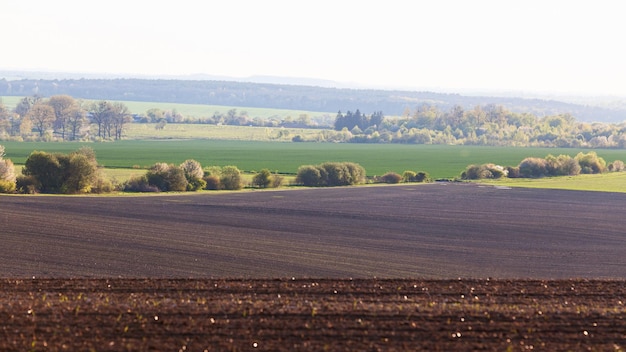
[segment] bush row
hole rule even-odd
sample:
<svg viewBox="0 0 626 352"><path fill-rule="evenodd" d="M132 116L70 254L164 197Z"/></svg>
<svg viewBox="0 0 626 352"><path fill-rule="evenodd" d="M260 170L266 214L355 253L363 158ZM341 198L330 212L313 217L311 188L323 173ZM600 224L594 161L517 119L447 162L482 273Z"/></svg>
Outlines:
<svg viewBox="0 0 626 352"><path fill-rule="evenodd" d="M358 164L350 162L327 162L317 165L303 165L297 170L296 183L306 186L313 187L326 187L352 185L364 183L366 174L365 169Z"/></svg>
<svg viewBox="0 0 626 352"><path fill-rule="evenodd" d="M132 177L125 182L115 185L105 177L96 160L95 152L87 146L68 154L35 151L27 158L21 175L16 177L13 165L10 160L4 160L4 148L0 148L0 193L62 193L67 194L111 192L115 190L129 192L176 192L206 190L238 190L244 187L242 173L236 166L210 167L204 169L199 162L189 159L178 165L158 162L154 164L142 175ZM358 164L350 162L326 162L318 165L303 165L297 170L296 183L303 186L316 187L342 186L366 183L366 170ZM391 183L408 182L430 182L430 176L424 172L405 171L402 175L391 172L371 178L373 182ZM258 188L273 188L282 186L284 179L281 175L272 174L268 169L263 169L253 176L251 186Z"/></svg>
<svg viewBox="0 0 626 352"><path fill-rule="evenodd" d="M581 174L593 174L602 173L608 171L615 172L624 170L624 163L620 160L616 160L608 165L604 159L600 157L594 152L580 153L573 157L566 155L561 155L557 156L549 155L545 158L531 157L525 158L516 166L510 166L504 167L490 163L479 165L470 165L461 173L461 178L466 180L485 179L496 179L504 177L515 178L536 178L556 176L573 176Z"/></svg>

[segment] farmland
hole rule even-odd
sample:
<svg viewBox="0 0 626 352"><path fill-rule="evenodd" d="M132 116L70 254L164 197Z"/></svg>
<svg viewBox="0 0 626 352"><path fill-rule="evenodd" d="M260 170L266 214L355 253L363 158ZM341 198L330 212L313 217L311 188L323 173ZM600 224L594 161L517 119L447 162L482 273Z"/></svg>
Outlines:
<svg viewBox="0 0 626 352"><path fill-rule="evenodd" d="M579 152L588 150L556 148L524 148L434 145L372 144L300 143L285 143L246 141L192 139L194 140L127 140L110 143L86 143L58 142L54 143L34 142L1 142L6 148L7 157L17 164L23 164L30 153L34 150L66 153L77 149L83 145L88 145L96 151L99 163L108 168L146 168L158 161L178 164L187 159L195 159L204 166L215 165L235 165L246 171L259 170L263 168L284 173L295 173L300 165L321 163L327 161L349 161L361 164L366 170L369 176L383 174L389 171L401 173L405 170L425 171L435 178L451 178L459 175L467 165L491 162L502 165L516 165L524 158L530 156L544 157L549 154L566 154L574 156ZM626 150L604 150L597 150L598 154L609 162L617 159L626 160Z"/></svg>
<svg viewBox="0 0 626 352"><path fill-rule="evenodd" d="M535 350L564 351L623 351L626 339L624 334L626 285L617 281L560 280L556 281L526 280L487 280L359 279L347 280L314 279L246 280L218 279L199 280L179 279L111 279L50 280L46 279L0 280L0 301L7 302L0 312L0 348L4 351L61 351L65 350L130 351L158 350L163 351L378 351L512 351Z"/></svg>
<svg viewBox="0 0 626 352"><path fill-rule="evenodd" d="M43 197L2 196L0 200L0 271L6 279L0 281L0 349L8 351L35 350L285 350L556 350L622 350L626 344L626 296L623 216L626 200L621 194L609 193L521 189L443 183L438 184L340 188L136 197L47 196Z"/></svg>
<svg viewBox="0 0 626 352"><path fill-rule="evenodd" d="M259 117L265 119L276 118L283 119L287 117L297 118L300 114L306 114L313 117L327 114L328 113L300 110L244 107L217 105L197 104L170 103L139 101L119 101L128 107L129 111L134 114L145 114L149 109L174 110L186 117L194 119L211 116L215 113L226 114L228 110L235 109L241 112L246 111L251 118ZM0 99L4 105L11 109L13 109L23 97L17 96L2 96ZM88 100L83 100L88 103L96 100ZM333 116L336 112L330 114Z"/></svg>
<svg viewBox="0 0 626 352"><path fill-rule="evenodd" d="M45 196L41 197L3 196L0 202L0 224L3 245L0 249L0 272L6 277L61 277L66 276L105 277L246 277L262 278L283 277L413 277L436 278L476 277L553 279L562 278L593 278L616 279L626 277L625 233L622 220L626 199L622 194L613 193L520 189L504 189L473 184L433 184L266 191L137 197Z"/></svg>

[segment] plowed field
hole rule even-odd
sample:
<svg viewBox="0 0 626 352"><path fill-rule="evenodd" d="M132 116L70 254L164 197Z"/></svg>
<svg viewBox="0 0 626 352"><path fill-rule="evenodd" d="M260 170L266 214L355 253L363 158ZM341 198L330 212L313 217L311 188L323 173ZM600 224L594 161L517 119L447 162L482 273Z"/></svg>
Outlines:
<svg viewBox="0 0 626 352"><path fill-rule="evenodd" d="M434 281L357 279L353 280L150 280L126 279L30 280L0 280L0 351L138 351L324 351L462 351L467 350L508 351L538 350L543 351L622 351L626 344L625 282L568 280L558 281L443 280Z"/></svg>
<svg viewBox="0 0 626 352"><path fill-rule="evenodd" d="M107 350L210 351L225 350L623 350L626 346L626 228L626 196L621 194L484 187L472 184L436 184L208 194L110 197L0 196L0 277L7 278L0 281L0 351Z"/></svg>
<svg viewBox="0 0 626 352"><path fill-rule="evenodd" d="M520 189L503 189L466 184L430 184L409 186L344 188L130 197L0 196L0 277L241 277L262 278L293 277L360 278L375 277L398 278L405 277L438 278L474 277L555 279L560 278L626 278L626 194Z"/></svg>

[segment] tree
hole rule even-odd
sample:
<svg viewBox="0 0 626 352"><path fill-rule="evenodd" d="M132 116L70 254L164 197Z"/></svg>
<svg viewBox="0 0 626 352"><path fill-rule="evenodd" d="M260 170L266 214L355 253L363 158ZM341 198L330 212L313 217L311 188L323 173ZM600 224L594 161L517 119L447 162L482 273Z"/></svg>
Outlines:
<svg viewBox="0 0 626 352"><path fill-rule="evenodd" d="M36 103L30 110L27 116L28 116L37 130L41 138L44 134L53 124L55 118L55 114L53 108L46 104L42 103Z"/></svg>
<svg viewBox="0 0 626 352"><path fill-rule="evenodd" d="M28 157L22 170L22 174L26 176L32 176L37 181L38 187L37 191L45 193L58 193L61 189L64 177L64 167L59 160L59 154L52 154L41 151L34 151Z"/></svg>
<svg viewBox="0 0 626 352"><path fill-rule="evenodd" d="M186 179L188 183L187 190L191 191L195 191L203 189L206 187L206 181L202 178L204 178L204 172L200 163L192 159L190 159L183 162L180 167L183 171Z"/></svg>
<svg viewBox="0 0 626 352"><path fill-rule="evenodd" d="M5 150L4 146L0 145L0 193L10 193L15 191L16 187L16 180L15 169L12 161L8 159L4 159L5 154Z"/></svg>
<svg viewBox="0 0 626 352"><path fill-rule="evenodd" d="M124 127L132 120L130 112L128 108L125 104L118 102L111 104L111 122L112 126L109 128L109 138L110 136L110 131L111 127L113 128L114 136L114 140L120 140L122 137Z"/></svg>
<svg viewBox="0 0 626 352"><path fill-rule="evenodd" d="M77 108L77 104L74 98L70 96L66 95L56 95L49 98L47 104L51 106L54 111L55 117L54 126L55 130L61 133L61 138L65 141L66 135L66 131L71 112Z"/></svg>
<svg viewBox="0 0 626 352"><path fill-rule="evenodd" d="M20 100L16 106L14 110L21 118L27 116L33 106L41 100L41 97L37 96L33 96L31 97L25 97Z"/></svg>
<svg viewBox="0 0 626 352"><path fill-rule="evenodd" d="M97 178L97 165L88 155L78 152L70 154L69 163L66 170L66 176L63 182L61 190L62 193L86 193L90 192Z"/></svg>
<svg viewBox="0 0 626 352"><path fill-rule="evenodd" d="M98 132L97 136L101 138L106 138L108 130L110 135L110 122L113 117L112 104L106 101L100 101L91 104L89 108L90 120L98 126Z"/></svg>
<svg viewBox="0 0 626 352"><path fill-rule="evenodd" d="M86 114L84 110L80 108L73 108L68 113L67 125L69 129L70 136L69 137L70 140L77 140L81 134L81 130L86 126L87 122Z"/></svg>

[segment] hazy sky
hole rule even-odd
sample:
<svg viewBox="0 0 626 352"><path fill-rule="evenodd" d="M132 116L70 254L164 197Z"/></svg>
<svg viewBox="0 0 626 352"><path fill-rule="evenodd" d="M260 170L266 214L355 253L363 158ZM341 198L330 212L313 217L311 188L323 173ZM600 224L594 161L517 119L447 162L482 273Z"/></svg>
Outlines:
<svg viewBox="0 0 626 352"><path fill-rule="evenodd" d="M109 0L105 1L39 0L22 1L6 0L0 7L0 30L1 36L0 69L54 70L72 72L155 74L186 74L201 73L242 77L253 75L270 75L318 78L374 85L456 89L463 88L626 95L626 23L622 1L498 0L361 1L343 0L290 1L268 0L171 1L151 0Z"/></svg>

